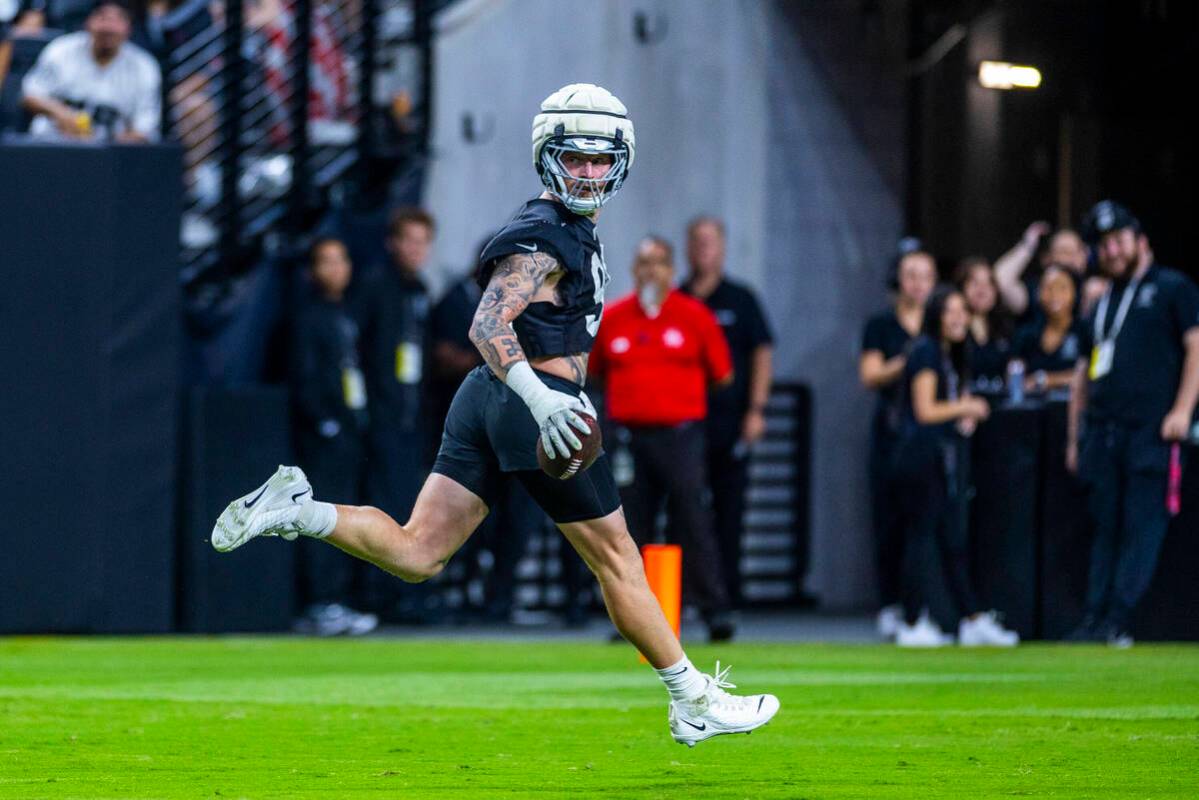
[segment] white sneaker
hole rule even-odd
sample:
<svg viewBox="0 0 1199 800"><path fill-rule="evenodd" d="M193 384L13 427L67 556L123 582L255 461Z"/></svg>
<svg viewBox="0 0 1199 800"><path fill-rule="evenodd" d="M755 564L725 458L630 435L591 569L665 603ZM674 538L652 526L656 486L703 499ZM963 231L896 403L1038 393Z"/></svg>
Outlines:
<svg viewBox="0 0 1199 800"><path fill-rule="evenodd" d="M219 552L229 552L255 537L277 535L293 541L300 532L297 520L299 514L312 499L312 489L301 469L281 465L268 481L254 491L230 503L219 517L213 529L210 540L213 547Z"/></svg>
<svg viewBox="0 0 1199 800"><path fill-rule="evenodd" d="M705 693L693 701L671 701L668 718L672 736L676 742L692 747L698 742L721 734L742 733L747 734L770 721L779 709L779 702L775 696L767 694L747 696L729 695L724 689L737 687L726 680L730 667L721 670L717 661L715 676L705 676L708 682Z"/></svg>
<svg viewBox="0 0 1199 800"><path fill-rule="evenodd" d="M901 620L896 635L896 644L901 647L918 648L932 648L945 646L951 644L953 640L951 636L945 634L937 623L925 612L918 619L915 624L909 625Z"/></svg>
<svg viewBox="0 0 1199 800"><path fill-rule="evenodd" d="M378 625L378 618L375 614L360 612L346 606L334 603L311 605L293 625L293 630L298 633L326 637L345 635L356 636L372 632Z"/></svg>
<svg viewBox="0 0 1199 800"><path fill-rule="evenodd" d="M1019 644L1019 634L1002 626L995 611L990 611L977 614L974 618L963 618L959 624L959 643L963 646L986 646L1011 647Z"/></svg>
<svg viewBox="0 0 1199 800"><path fill-rule="evenodd" d="M896 638L900 624L903 622L903 607L897 603L880 608L876 618L876 626L879 636L885 640L892 641Z"/></svg>

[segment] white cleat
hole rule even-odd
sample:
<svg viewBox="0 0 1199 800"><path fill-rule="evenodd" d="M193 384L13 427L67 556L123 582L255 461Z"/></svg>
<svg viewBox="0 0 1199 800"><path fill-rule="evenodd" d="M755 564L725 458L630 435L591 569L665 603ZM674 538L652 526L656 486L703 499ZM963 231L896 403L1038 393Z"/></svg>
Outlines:
<svg viewBox="0 0 1199 800"><path fill-rule="evenodd" d="M301 468L281 465L270 479L256 490L230 503L218 518L211 535L211 544L219 552L229 552L257 536L280 536L288 540L294 540L300 532L297 520L300 513L312 499L312 489Z"/></svg>
<svg viewBox="0 0 1199 800"><path fill-rule="evenodd" d="M904 622L902 605L893 604L883 607L878 613L876 619L876 628L879 636L886 641L894 641L898 633L900 625Z"/></svg>
<svg viewBox="0 0 1199 800"><path fill-rule="evenodd" d="M768 694L745 696L729 695L724 689L737 687L726 680L730 667L721 670L717 661L715 676L704 676L708 679L707 691L694 701L672 701L669 710L669 723L672 736L676 742L692 747L699 742L718 735L740 733L747 734L770 721L780 708L777 697Z"/></svg>
<svg viewBox="0 0 1199 800"><path fill-rule="evenodd" d="M896 644L901 647L910 648L934 648L946 646L953 643L953 637L945 634L936 622L930 618L927 612L923 612L915 624L909 626L901 620L896 637Z"/></svg>
<svg viewBox="0 0 1199 800"><path fill-rule="evenodd" d="M1019 642L1019 634L1015 631L1005 628L1000 622L997 612L989 611L978 614L973 618L964 618L960 621L958 641L963 646L978 646L1015 647Z"/></svg>

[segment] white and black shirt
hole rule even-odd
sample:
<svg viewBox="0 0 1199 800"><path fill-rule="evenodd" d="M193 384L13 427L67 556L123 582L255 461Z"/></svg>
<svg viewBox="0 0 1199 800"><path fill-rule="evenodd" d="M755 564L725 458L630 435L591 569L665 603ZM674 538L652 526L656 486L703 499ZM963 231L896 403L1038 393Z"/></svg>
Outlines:
<svg viewBox="0 0 1199 800"><path fill-rule="evenodd" d="M161 71L155 59L140 48L127 42L121 46L116 56L106 65L98 65L92 53L91 35L84 30L56 38L45 47L33 68L24 78L22 89L24 95L54 99L87 112L95 119L97 108L104 106L114 109L117 115L113 133L135 132L153 140L157 139L161 120ZM32 123L31 133L35 135L51 135L57 130L53 120L39 115Z"/></svg>

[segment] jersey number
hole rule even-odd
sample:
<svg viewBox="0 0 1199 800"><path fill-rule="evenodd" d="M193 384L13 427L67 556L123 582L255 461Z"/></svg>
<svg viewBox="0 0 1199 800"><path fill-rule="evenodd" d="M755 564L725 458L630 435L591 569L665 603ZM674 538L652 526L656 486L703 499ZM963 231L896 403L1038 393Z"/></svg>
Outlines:
<svg viewBox="0 0 1199 800"><path fill-rule="evenodd" d="M597 334L602 320L605 288L610 278L602 254L602 244L600 250L592 255L591 269L594 286L593 300L598 306L598 312L594 314L588 314L585 318L586 328L589 335L594 338Z"/></svg>

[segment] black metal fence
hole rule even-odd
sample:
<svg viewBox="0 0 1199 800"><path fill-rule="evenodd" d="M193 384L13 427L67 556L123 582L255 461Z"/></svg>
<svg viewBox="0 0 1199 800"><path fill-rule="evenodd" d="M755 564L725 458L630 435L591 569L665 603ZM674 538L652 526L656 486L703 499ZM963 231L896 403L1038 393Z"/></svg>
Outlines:
<svg viewBox="0 0 1199 800"><path fill-rule="evenodd" d="M182 275L185 284L225 279L253 262L279 238L306 230L327 206L334 187L353 174L389 175L404 161L425 152L430 120L431 13L442 4L426 0L190 0L172 11L165 21L169 46L164 65L167 133L184 145L186 198L182 234Z"/></svg>

